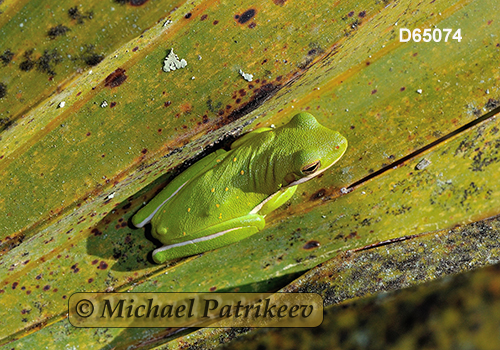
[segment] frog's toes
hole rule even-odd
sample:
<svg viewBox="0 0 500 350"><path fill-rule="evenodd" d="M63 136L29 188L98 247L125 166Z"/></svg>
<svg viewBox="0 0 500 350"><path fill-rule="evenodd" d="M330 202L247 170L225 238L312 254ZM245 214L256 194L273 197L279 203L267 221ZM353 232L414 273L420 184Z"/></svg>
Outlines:
<svg viewBox="0 0 500 350"><path fill-rule="evenodd" d="M161 226L156 229L157 236L165 236L167 234L168 230L168 228Z"/></svg>

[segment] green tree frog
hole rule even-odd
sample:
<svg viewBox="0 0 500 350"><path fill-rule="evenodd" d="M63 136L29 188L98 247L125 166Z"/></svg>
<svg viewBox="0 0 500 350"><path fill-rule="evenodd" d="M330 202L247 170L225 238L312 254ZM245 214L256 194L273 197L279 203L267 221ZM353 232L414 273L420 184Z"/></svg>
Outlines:
<svg viewBox="0 0 500 350"><path fill-rule="evenodd" d="M132 224L139 228L151 222L152 226L152 235L165 245L153 251L153 259L158 263L163 263L168 260L192 255L222 247L251 236L264 228L266 215L279 207L292 197L298 185L318 176L339 160L347 149L347 141L342 135L319 124L313 115L304 112L296 115L287 124L277 128L259 128L245 135L234 142L229 151L219 150L198 161L174 179L154 198L133 216Z"/></svg>

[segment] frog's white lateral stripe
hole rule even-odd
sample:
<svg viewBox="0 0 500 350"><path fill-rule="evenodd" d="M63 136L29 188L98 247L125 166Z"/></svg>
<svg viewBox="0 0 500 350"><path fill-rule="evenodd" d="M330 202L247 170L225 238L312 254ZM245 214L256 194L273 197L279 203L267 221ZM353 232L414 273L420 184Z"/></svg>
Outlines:
<svg viewBox="0 0 500 350"><path fill-rule="evenodd" d="M159 205L150 215L141 222L139 224L135 225L137 228L141 228L145 225L148 224L160 208L169 200L181 190L189 181L189 180L184 183L170 196Z"/></svg>
<svg viewBox="0 0 500 350"><path fill-rule="evenodd" d="M153 253L153 255L156 255L157 253L165 251L174 248L197 243L214 239L227 233L238 229L241 229L243 227L236 227L210 235L183 242L178 243L166 246L156 249Z"/></svg>
<svg viewBox="0 0 500 350"><path fill-rule="evenodd" d="M251 214L257 214L266 203L279 193L279 191L271 195L264 200L253 209L250 213Z"/></svg>

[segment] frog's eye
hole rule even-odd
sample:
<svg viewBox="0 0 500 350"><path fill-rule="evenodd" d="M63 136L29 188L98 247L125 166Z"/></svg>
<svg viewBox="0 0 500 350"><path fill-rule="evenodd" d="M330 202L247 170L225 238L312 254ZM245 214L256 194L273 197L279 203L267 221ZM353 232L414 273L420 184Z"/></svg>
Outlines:
<svg viewBox="0 0 500 350"><path fill-rule="evenodd" d="M319 169L321 165L321 161L319 160L305 166L301 169L301 172L305 175L309 175L314 173Z"/></svg>

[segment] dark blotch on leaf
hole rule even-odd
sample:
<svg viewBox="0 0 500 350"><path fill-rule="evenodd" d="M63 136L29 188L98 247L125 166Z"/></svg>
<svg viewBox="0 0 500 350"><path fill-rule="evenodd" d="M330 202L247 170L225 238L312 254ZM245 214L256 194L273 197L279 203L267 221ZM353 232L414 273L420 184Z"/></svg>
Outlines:
<svg viewBox="0 0 500 350"><path fill-rule="evenodd" d="M92 54L84 55L83 58L84 62L89 66L94 66L98 64L104 59L104 55L100 55L95 53L90 53Z"/></svg>
<svg viewBox="0 0 500 350"><path fill-rule="evenodd" d="M274 4L279 6L283 6L285 4L286 0L273 0Z"/></svg>
<svg viewBox="0 0 500 350"><path fill-rule="evenodd" d="M6 96L7 92L7 87L4 83L0 83L0 98L2 98Z"/></svg>
<svg viewBox="0 0 500 350"><path fill-rule="evenodd" d="M129 0L131 6L141 6L145 4L148 0Z"/></svg>
<svg viewBox="0 0 500 350"><path fill-rule="evenodd" d="M33 67L35 62L26 60L20 63L19 68L23 71L30 71Z"/></svg>
<svg viewBox="0 0 500 350"><path fill-rule="evenodd" d="M8 48L7 51L6 49L2 55L0 55L0 60L2 61L3 65L7 65L13 59L14 55Z"/></svg>
<svg viewBox="0 0 500 350"><path fill-rule="evenodd" d="M42 72L46 73L50 75L54 75L56 74L54 70L53 65L55 65L61 62L62 61L62 57L58 54L56 49L52 49L54 50L45 50L43 55L38 59L37 64L37 69Z"/></svg>
<svg viewBox="0 0 500 350"><path fill-rule="evenodd" d="M31 57L33 52L33 48L29 50L25 51L24 55L23 55L25 59L24 61L20 63L19 68L23 71L29 71L33 68L35 63L32 59Z"/></svg>
<svg viewBox="0 0 500 350"><path fill-rule="evenodd" d="M75 6L75 7L69 9L68 12L69 17L73 19L77 19L78 18L80 13L78 9L79 8Z"/></svg>
<svg viewBox="0 0 500 350"><path fill-rule="evenodd" d="M361 18L364 18L366 15L366 11L362 11L357 15Z"/></svg>
<svg viewBox="0 0 500 350"><path fill-rule="evenodd" d="M247 22L255 16L256 12L254 9L249 9L239 16L239 18L237 19L240 24L243 24Z"/></svg>
<svg viewBox="0 0 500 350"><path fill-rule="evenodd" d="M125 74L125 70L121 68L119 68L105 78L105 86L108 87L113 88L121 85L127 78Z"/></svg>
<svg viewBox="0 0 500 350"><path fill-rule="evenodd" d="M56 37L64 35L70 30L68 27L64 26L61 24L57 25L57 26L50 28L47 34L51 39L55 39Z"/></svg>
<svg viewBox="0 0 500 350"><path fill-rule="evenodd" d="M489 99L487 103L485 104L485 108L488 109L493 109L499 106L500 106L500 101L498 100L493 99Z"/></svg>
<svg viewBox="0 0 500 350"><path fill-rule="evenodd" d="M81 13L77 6L73 7L68 10L68 16L72 19L77 20L78 25L79 24L83 24L85 22L82 20L86 19L90 19L89 20L93 18L93 12L91 11L86 12L85 14Z"/></svg>
<svg viewBox="0 0 500 350"><path fill-rule="evenodd" d="M191 18L192 14L191 13L187 13L184 17L187 19Z"/></svg>
<svg viewBox="0 0 500 350"><path fill-rule="evenodd" d="M95 236L101 236L102 234L102 232L96 228L92 229L91 233Z"/></svg>
<svg viewBox="0 0 500 350"><path fill-rule="evenodd" d="M317 241L313 240L309 241L303 246L303 249L308 250L314 249L319 247L320 245L321 244Z"/></svg>
<svg viewBox="0 0 500 350"><path fill-rule="evenodd" d="M208 15L205 14L201 16L200 20L203 21L206 19L207 19Z"/></svg>

